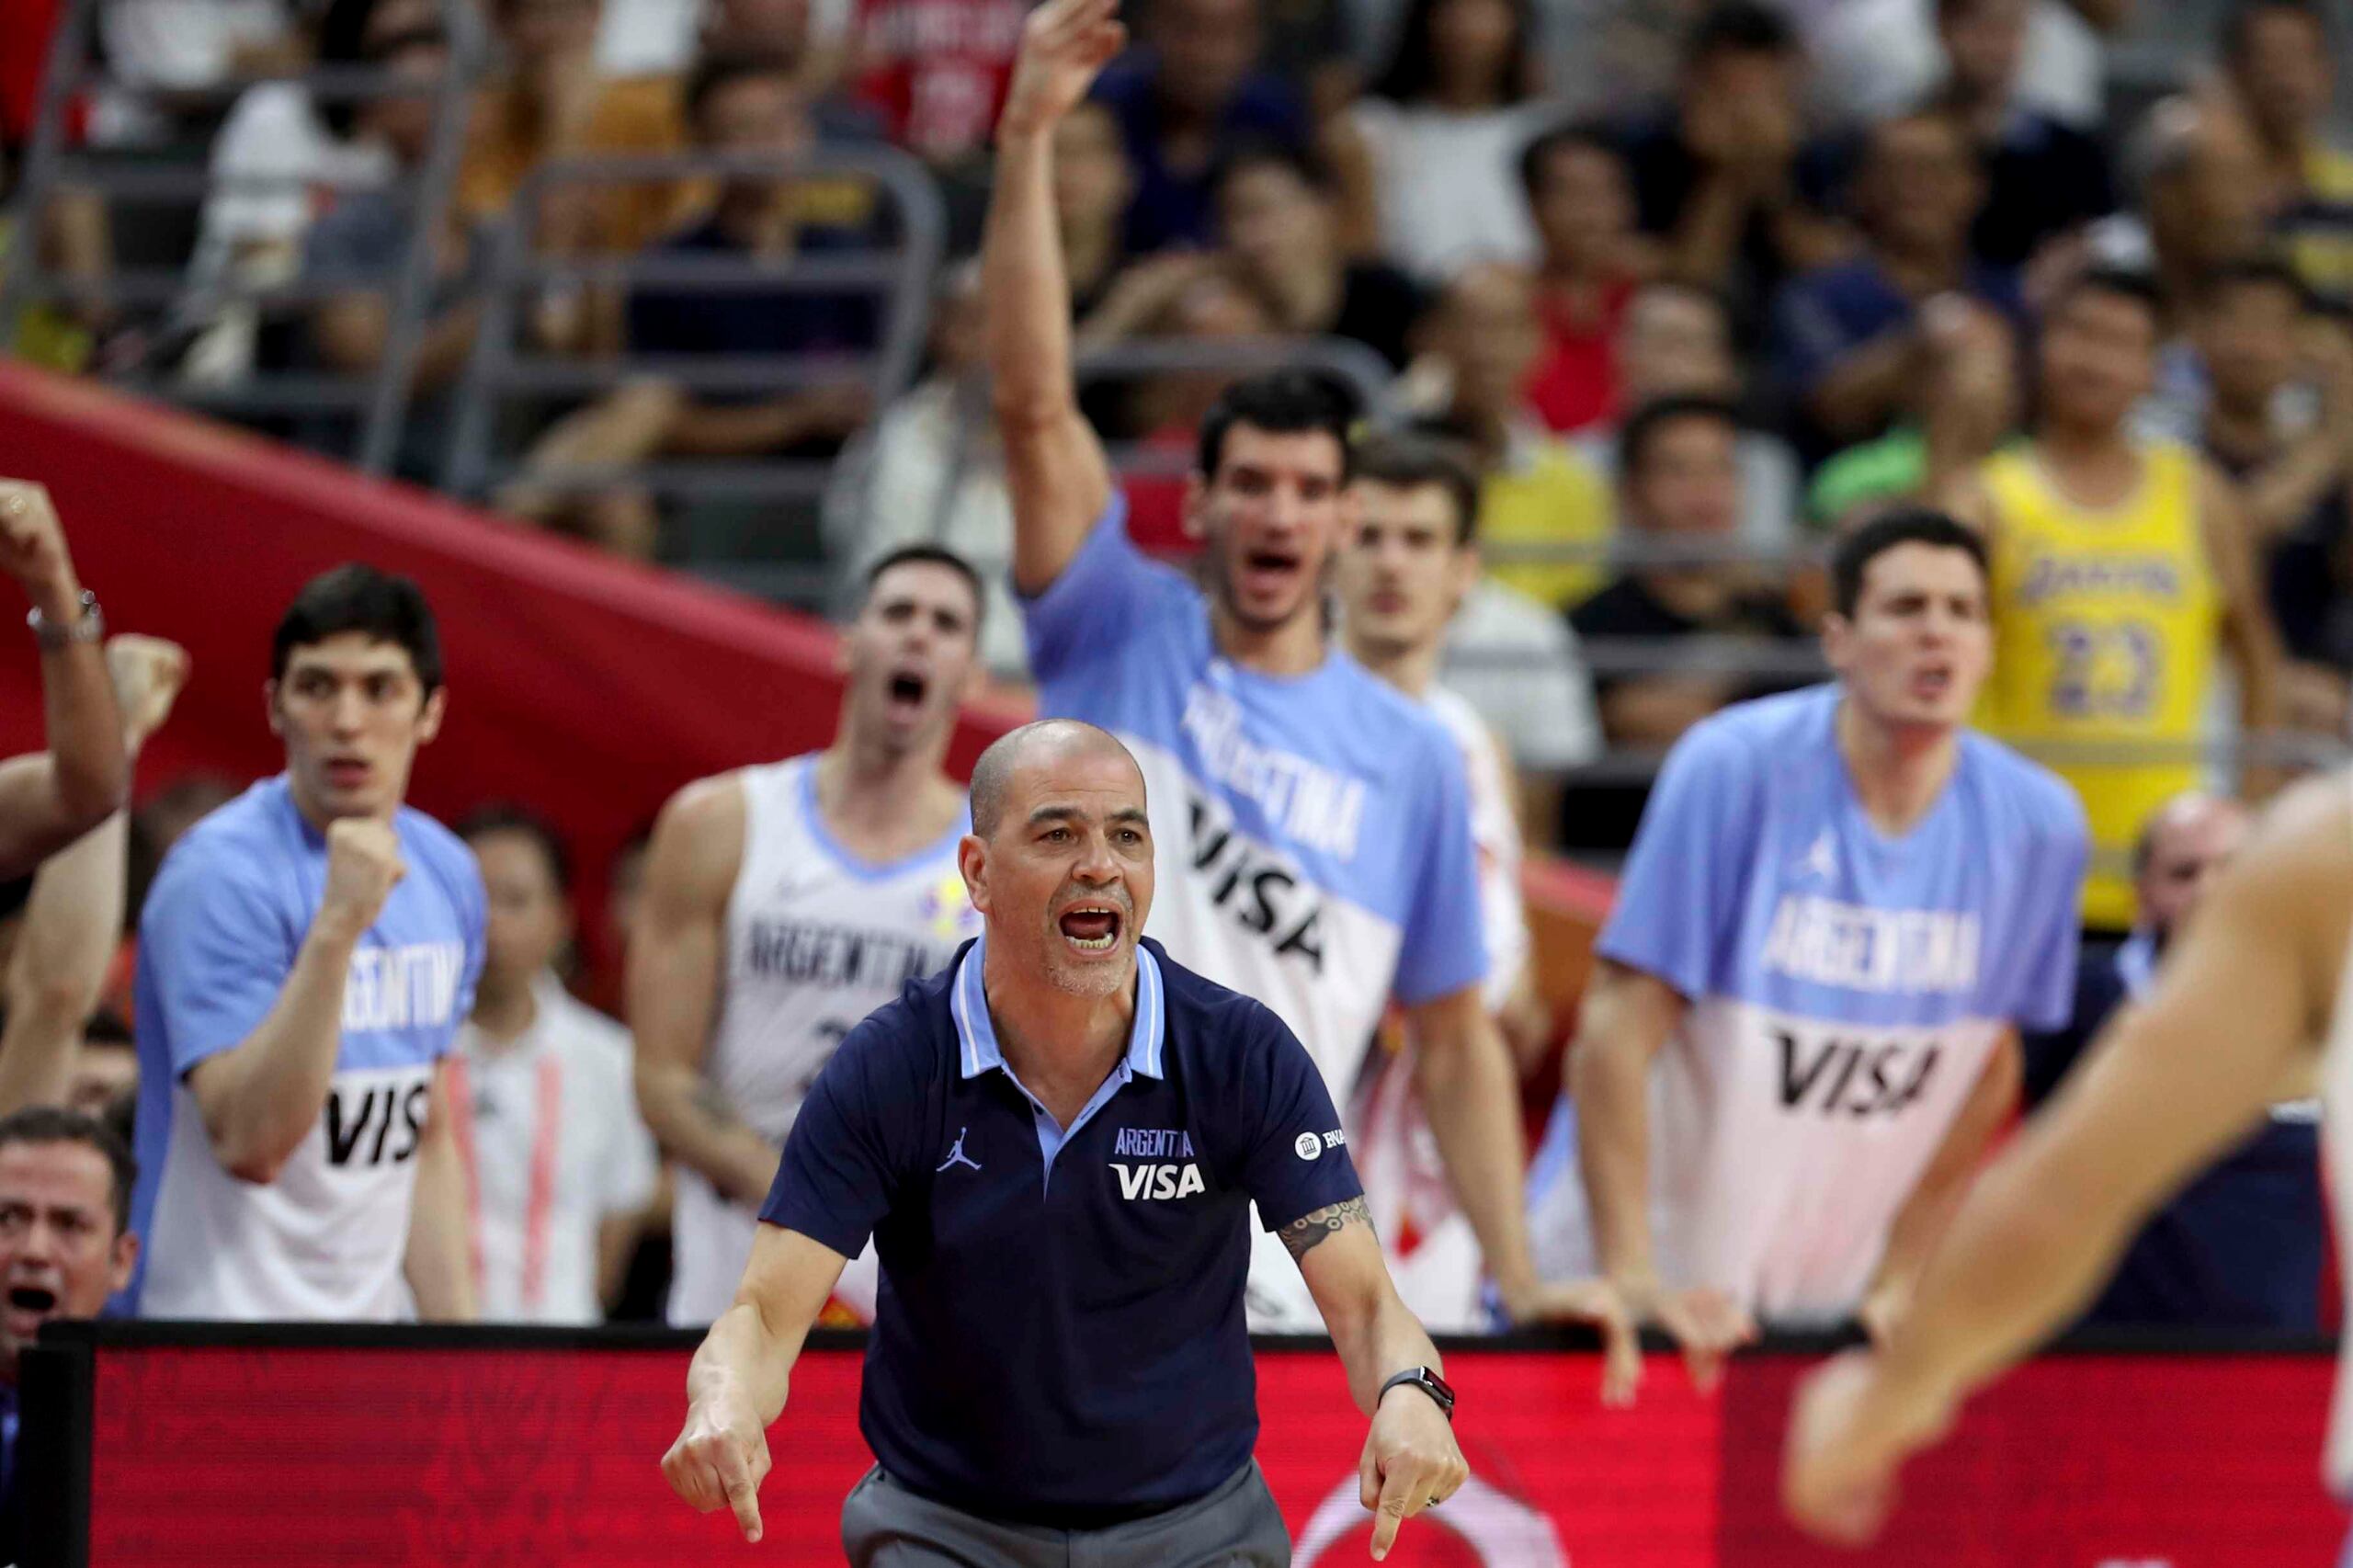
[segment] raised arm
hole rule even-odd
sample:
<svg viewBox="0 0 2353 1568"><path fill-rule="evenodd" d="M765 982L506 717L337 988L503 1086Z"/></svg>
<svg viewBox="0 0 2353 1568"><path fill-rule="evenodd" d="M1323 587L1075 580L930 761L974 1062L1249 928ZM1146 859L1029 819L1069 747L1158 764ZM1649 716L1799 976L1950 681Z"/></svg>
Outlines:
<svg viewBox="0 0 2353 1568"><path fill-rule="evenodd" d="M641 1112L663 1150L705 1176L718 1190L739 1202L757 1205L776 1173L777 1149L742 1121L704 1072L723 960L725 912L745 842L745 802L740 781L727 776L689 785L661 813L648 854L639 924L630 946L626 1011L636 1043L636 1086Z"/></svg>
<svg viewBox="0 0 2353 1568"><path fill-rule="evenodd" d="M1423 1390L1406 1386L1381 1392L1392 1375L1421 1367L1439 1370L1438 1356L1427 1335L1395 1293L1362 1197L1316 1210L1279 1229L1319 1308L1347 1373L1352 1399L1373 1423L1359 1460L1360 1501L1377 1516L1370 1552L1376 1561L1384 1558L1403 1520L1449 1496L1469 1476L1447 1414Z"/></svg>
<svg viewBox="0 0 2353 1568"><path fill-rule="evenodd" d="M1115 0L1050 0L1029 16L999 132L993 198L986 222L982 260L993 397L1004 447L1015 522L1014 581L1018 591L1034 596L1050 587L1074 558L1112 494L1109 472L1099 442L1079 410L1071 359L1070 293L1053 204L1051 139L1055 124L1082 101L1096 73L1125 45Z"/></svg>
<svg viewBox="0 0 2353 1568"><path fill-rule="evenodd" d="M1794 1411L1784 1477L1785 1501L1802 1524L1832 1540L1864 1540L1884 1519L1901 1461L1941 1435L1959 1402L2081 1311L2149 1212L2261 1118L2326 1028L2349 929L2347 888L2353 885L2353 819L2345 776L2306 784L2281 801L2203 902L2167 957L2152 998L2121 1013L2051 1105L1978 1182L1927 1264L1910 1311L1881 1352L1847 1356L1811 1379Z"/></svg>
<svg viewBox="0 0 2353 1568"><path fill-rule="evenodd" d="M216 1157L230 1175L253 1183L269 1183L318 1121L330 1089L340 1044L345 990L352 954L404 871L392 825L374 819L345 819L329 825L326 882L322 901L277 997L262 1022L239 1042L196 1063L187 1076Z"/></svg>
<svg viewBox="0 0 2353 1568"><path fill-rule="evenodd" d="M72 845L43 861L34 879L5 979L6 1023L0 1029L0 1116L27 1106L64 1103L82 1028L97 998L120 940L124 907L128 820L119 811ZM162 723L187 676L185 650L160 639L125 634L109 640L106 652L119 710L124 718L126 753L134 758L145 738Z"/></svg>
<svg viewBox="0 0 2353 1568"><path fill-rule="evenodd" d="M0 878L23 875L46 857L83 835L124 804L130 769L121 724L102 650L96 642L67 635L82 630L81 589L54 507L43 485L22 481L0 480L0 566L17 581L50 631L40 653L47 751L0 762Z"/></svg>
<svg viewBox="0 0 2353 1568"><path fill-rule="evenodd" d="M683 1430L662 1460L663 1471L676 1494L702 1513L731 1507L747 1541L757 1542L764 1532L757 1504L757 1489L771 1465L765 1431L781 1414L787 1402L791 1368L849 1259L800 1233L762 1222L735 1301L712 1326L692 1360L688 1380L689 1410Z"/></svg>

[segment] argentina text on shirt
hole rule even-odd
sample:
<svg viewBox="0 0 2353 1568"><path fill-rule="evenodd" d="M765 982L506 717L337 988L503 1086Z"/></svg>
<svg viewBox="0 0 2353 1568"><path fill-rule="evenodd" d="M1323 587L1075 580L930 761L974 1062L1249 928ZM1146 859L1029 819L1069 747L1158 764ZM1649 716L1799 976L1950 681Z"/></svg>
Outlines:
<svg viewBox="0 0 2353 1568"><path fill-rule="evenodd" d="M1808 894L1785 894L1777 907L1766 947L1765 966L1793 979L1861 992L1967 994L1976 989L1979 970L1981 920L1975 912L1879 909Z"/></svg>
<svg viewBox="0 0 2353 1568"><path fill-rule="evenodd" d="M1345 776L1301 756L1265 745L1243 733L1242 710L1231 696L1197 681L1188 692L1182 727L1199 751L1205 778L1256 804L1271 827L1302 845L1349 862L1356 858L1367 790L1364 779Z"/></svg>
<svg viewBox="0 0 2353 1568"><path fill-rule="evenodd" d="M429 943L361 949L351 955L345 992L342 1028L347 1032L446 1027L454 1022L455 1006L465 960L464 947L456 943Z"/></svg>

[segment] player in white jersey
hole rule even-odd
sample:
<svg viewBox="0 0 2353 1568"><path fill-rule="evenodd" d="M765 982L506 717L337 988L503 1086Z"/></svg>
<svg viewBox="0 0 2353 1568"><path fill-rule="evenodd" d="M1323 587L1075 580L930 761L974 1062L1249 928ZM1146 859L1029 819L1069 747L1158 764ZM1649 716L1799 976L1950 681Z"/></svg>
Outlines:
<svg viewBox="0 0 2353 1568"><path fill-rule="evenodd" d="M488 898L485 960L472 1015L460 1035L451 1084L453 1127L465 1174L471 1259L482 1317L486 1321L577 1324L602 1322L658 1181L653 1140L637 1114L629 1038L620 1025L568 994L552 968L572 935L570 858L562 839L548 822L523 807L493 804L474 810L456 828L479 860Z"/></svg>
<svg viewBox="0 0 2353 1568"><path fill-rule="evenodd" d="M1991 661L1984 546L1945 515L1913 510L1878 519L1842 540L1832 563L1834 607L1823 632L1836 683L1733 706L1697 724L1672 751L1647 806L1585 997L1570 1074L1590 1234L1570 1205L1548 1240L1573 1273L1598 1267L1636 1313L1674 1334L1705 1382L1726 1349L1754 1334L1754 1319L1818 1326L1859 1314L1877 1331L1890 1322L1986 1141L2016 1102L2019 1029L2056 1028L2072 1002L2078 886L2089 848L2080 804L2049 772L1963 725Z"/></svg>
<svg viewBox="0 0 2353 1568"><path fill-rule="evenodd" d="M1381 1012L1392 997L1405 1007L1416 1040L1421 1088L1451 1179L1508 1310L1517 1320L1578 1314L1582 1303L1537 1281L1518 1199L1524 1152L1508 1051L1479 994L1486 969L1461 761L1443 728L1329 644L1320 588L1346 524L1350 400L1337 385L1297 370L1245 378L1205 419L1186 511L1203 540L1206 590L1141 558L1125 533L1125 504L1075 397L1067 274L1052 200L1054 130L1125 40L1115 0L1051 0L1030 13L999 130L995 181L982 255L992 385L1015 516L1014 570L1044 714L1090 721L1120 736L1144 769L1162 877L1153 932L1182 963L1271 1007L1309 1048L1338 1100L1351 1088ZM1263 1235L1251 1277L1255 1323L1311 1329L1317 1320L1283 1249Z"/></svg>
<svg viewBox="0 0 2353 1568"><path fill-rule="evenodd" d="M1978 1180L1919 1279L1913 1307L1878 1349L1842 1358L1811 1376L1794 1407L1783 1476L1785 1502L1801 1523L1825 1538L1855 1543L1870 1539L1887 1517L1900 1464L1949 1430L1961 1401L2083 1311L2147 1217L2194 1174L2242 1142L2278 1101L2317 1075L2337 1145L2329 1169L2340 1255L2353 1247L2353 1173L2341 1142L2353 1103L2353 780L2341 774L2299 785L2278 801L2170 947L2149 998L2121 1011L2054 1099ZM2336 1391L2325 1474L2339 1497L2353 1496L2353 1339L2347 1339Z"/></svg>
<svg viewBox="0 0 2353 1568"><path fill-rule="evenodd" d="M670 1321L680 1325L708 1325L733 1303L782 1144L809 1087L846 1033L909 982L944 967L959 941L978 930L955 860L968 821L964 790L941 770L956 712L973 682L982 595L974 572L952 553L920 545L885 555L868 574L865 601L840 645L846 686L835 741L827 750L691 783L666 804L655 829L629 959L628 1017L637 1043L637 1089L646 1121L677 1165ZM835 1302L849 1316L870 1321L875 1277L870 1251L846 1274Z"/></svg>
<svg viewBox="0 0 2353 1568"><path fill-rule="evenodd" d="M1475 538L1479 483L1470 468L1443 446L1422 438L1384 437L1360 442L1354 458L1355 530L1336 560L1345 647L1367 669L1419 703L1453 736L1465 768L1488 965L1483 994L1523 1065L1544 1046L1548 1027L1531 971L1531 943L1520 888L1522 848L1512 767L1499 742L1468 702L1436 680L1450 621L1481 571ZM1349 1113L1358 1170L1400 1295L1433 1332L1469 1333L1486 1327L1476 1239L1452 1196L1415 1088L1410 1041L1385 1029L1391 1044L1360 1083Z"/></svg>

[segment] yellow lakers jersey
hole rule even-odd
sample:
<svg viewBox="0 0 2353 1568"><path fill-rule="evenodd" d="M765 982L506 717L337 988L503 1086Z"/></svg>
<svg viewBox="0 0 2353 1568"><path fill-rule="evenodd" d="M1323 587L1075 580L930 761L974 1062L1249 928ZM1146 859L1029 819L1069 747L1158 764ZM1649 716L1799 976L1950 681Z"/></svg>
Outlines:
<svg viewBox="0 0 2353 1568"><path fill-rule="evenodd" d="M2029 443L1987 459L1981 471L1997 517L1991 543L1995 664L1980 705L1980 725L2063 774L2083 798L2095 847L2085 899L2085 922L2095 928L2124 930L2134 916L2128 866L2131 847L2144 820L2171 796L2197 786L2203 773L2198 751L2212 679L2222 598L2206 551L2199 513L2200 459L2187 448L2166 442L2144 447L2142 481L2130 499L2103 509L2078 505L2061 493Z"/></svg>

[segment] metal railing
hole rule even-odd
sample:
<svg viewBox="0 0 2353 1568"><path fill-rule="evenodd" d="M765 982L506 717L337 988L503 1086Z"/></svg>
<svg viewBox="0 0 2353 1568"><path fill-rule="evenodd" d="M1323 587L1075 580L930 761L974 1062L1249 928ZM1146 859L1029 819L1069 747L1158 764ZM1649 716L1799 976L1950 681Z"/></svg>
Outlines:
<svg viewBox="0 0 2353 1568"><path fill-rule="evenodd" d="M434 134L422 167L383 188L408 201L413 219L404 243L377 287L388 301L387 331L375 369L360 378L313 371L257 371L229 384L203 384L158 372L153 364L134 366L109 378L124 389L220 413L244 415L348 415L357 420L351 459L365 472L381 475L391 469L407 412L433 288L432 220L448 206L463 156L470 107L490 54L483 23L468 0L441 0L450 61L435 87ZM68 191L198 204L218 191L241 188L279 190L316 183L274 176L222 179L204 168L152 165L64 146L68 107L108 79L92 62L99 0L68 0L52 39L17 200L17 235L0 274L0 349L12 347L20 306L39 301L165 309L191 303L191 282L178 268L133 268L89 280L50 272L41 263L37 232L52 201ZM172 92L175 100L225 103L268 81L299 84L316 100L348 102L416 94L416 79L375 67L324 67L300 73L247 78L210 89ZM256 281L233 275L208 280L198 307L216 310L234 303L280 311L366 290L365 282Z"/></svg>
<svg viewBox="0 0 2353 1568"><path fill-rule="evenodd" d="M502 225L475 350L459 391L454 436L442 475L444 489L477 499L523 472L520 463L494 447L499 412L516 395L589 398L630 381L657 378L690 393L771 394L856 381L869 387L879 407L905 389L921 357L927 327L929 294L944 252L946 219L937 190L920 162L891 147L817 148L801 156L738 153L559 160L533 171ZM782 270L750 256L648 255L550 257L535 254L531 243L551 190L573 185L647 185L713 177L784 179L825 176L862 180L890 199L891 221L872 252L800 256ZM529 352L517 347L517 325L536 291L551 288L689 288L702 292L816 293L872 292L883 305L881 342L869 356L647 355L579 358ZM822 466L763 459L640 465L628 477L656 494L813 495L823 486ZM554 492L602 489L617 477L608 468L541 466L529 473L533 483Z"/></svg>

